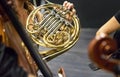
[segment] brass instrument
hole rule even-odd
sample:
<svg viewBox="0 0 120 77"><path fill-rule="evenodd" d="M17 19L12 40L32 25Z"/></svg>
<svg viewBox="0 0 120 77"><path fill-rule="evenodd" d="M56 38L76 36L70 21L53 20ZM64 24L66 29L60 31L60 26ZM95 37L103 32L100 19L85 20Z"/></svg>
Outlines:
<svg viewBox="0 0 120 77"><path fill-rule="evenodd" d="M99 36L101 37L96 37L90 41L92 42L89 43L88 50L88 54L91 61L100 68L106 70L106 71L114 73L116 76L119 72L120 74L119 69L119 67L118 69L120 61L119 60L112 57L112 56L116 51L118 49L117 46L116 41L110 37L108 36L103 36L105 37Z"/></svg>
<svg viewBox="0 0 120 77"><path fill-rule="evenodd" d="M21 43L22 41L18 34L13 26L13 25L8 15L5 10L1 4L0 2L0 43L2 43L9 47L14 49L17 54L19 54L18 57L19 65L24 68L24 70L28 72L29 73L36 75L36 71L34 67L31 67L34 65L31 66L26 57L24 48L22 47Z"/></svg>
<svg viewBox="0 0 120 77"><path fill-rule="evenodd" d="M70 12L71 11L66 9L61 5L52 3L46 0L47 4L42 4L44 5L39 6L34 10L30 13L27 19L26 25L26 29L28 33L34 42L40 46L45 48L46 49L48 50L44 50L41 52L40 50L40 54L43 56L43 60L44 60L48 61L65 52L71 48L77 41L79 38L80 28L80 24L79 19L76 14L72 16L70 22L67 18L66 20L66 14L67 16ZM42 16L42 20L41 18Z"/></svg>

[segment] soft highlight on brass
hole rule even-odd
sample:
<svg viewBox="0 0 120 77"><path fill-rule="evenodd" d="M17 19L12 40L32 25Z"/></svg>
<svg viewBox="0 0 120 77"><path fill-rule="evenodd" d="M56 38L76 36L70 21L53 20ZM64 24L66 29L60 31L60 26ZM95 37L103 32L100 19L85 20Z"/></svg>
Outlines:
<svg viewBox="0 0 120 77"><path fill-rule="evenodd" d="M49 49L40 52L40 53L43 57L44 60L48 61L63 53L67 51L76 43L79 38L80 30L80 23L79 19L75 13L73 16L70 16L71 11L65 8L61 5L49 2L50 1L47 1L48 3L37 7L36 9L31 12L27 19L26 25L26 29L28 33L34 42L40 46L44 47ZM70 20L66 18L69 16Z"/></svg>

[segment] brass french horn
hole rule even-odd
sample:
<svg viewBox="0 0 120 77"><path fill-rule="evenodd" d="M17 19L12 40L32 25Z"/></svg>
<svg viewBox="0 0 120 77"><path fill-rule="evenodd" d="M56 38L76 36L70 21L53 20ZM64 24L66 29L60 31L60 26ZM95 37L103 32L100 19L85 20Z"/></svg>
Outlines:
<svg viewBox="0 0 120 77"><path fill-rule="evenodd" d="M70 13L70 10L66 10L63 6L58 4L52 3L46 0L47 4L42 4L44 5L39 6L34 10L30 13L27 19L26 25L26 29L28 33L32 39L35 43L36 44L46 49L42 51L40 51L40 53L43 57L44 60L48 61L63 53L67 51L76 43L79 38L80 28L80 23L79 19L76 14L71 17L72 18L70 22L67 18L66 20L66 15ZM42 20L41 18L42 16Z"/></svg>

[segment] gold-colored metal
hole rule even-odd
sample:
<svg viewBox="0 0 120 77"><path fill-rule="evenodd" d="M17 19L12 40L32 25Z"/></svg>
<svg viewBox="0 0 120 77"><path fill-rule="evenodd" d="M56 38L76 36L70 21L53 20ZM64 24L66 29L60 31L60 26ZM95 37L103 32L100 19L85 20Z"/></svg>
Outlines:
<svg viewBox="0 0 120 77"><path fill-rule="evenodd" d="M66 15L70 13L70 10L66 10L62 5L56 4L49 2L48 3L37 7L36 9L32 11L28 17L26 24L26 29L28 33L34 42L40 46L45 47L43 48L47 48L46 50L40 51L40 53L43 57L44 60L48 61L65 52L69 50L77 41L79 37L80 29L80 23L79 19L76 14L72 16L70 22L66 17Z"/></svg>

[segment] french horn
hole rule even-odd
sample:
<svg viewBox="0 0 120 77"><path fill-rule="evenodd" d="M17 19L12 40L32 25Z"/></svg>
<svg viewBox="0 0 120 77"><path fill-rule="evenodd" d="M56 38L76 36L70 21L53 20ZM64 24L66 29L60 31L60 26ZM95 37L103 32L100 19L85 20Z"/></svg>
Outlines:
<svg viewBox="0 0 120 77"><path fill-rule="evenodd" d="M43 57L43 60L49 61L57 56L62 54L67 51L73 46L74 46L78 39L79 39L80 29L80 22L78 16L76 14L72 16L70 22L67 18L66 20L66 15L70 13L70 10L66 10L62 5L58 4L52 3L46 0L47 3L39 6L34 9L29 15L26 22L26 30L30 37L31 39L32 37L33 42L41 47L46 50L40 51L40 53ZM41 18L42 16L42 20Z"/></svg>

